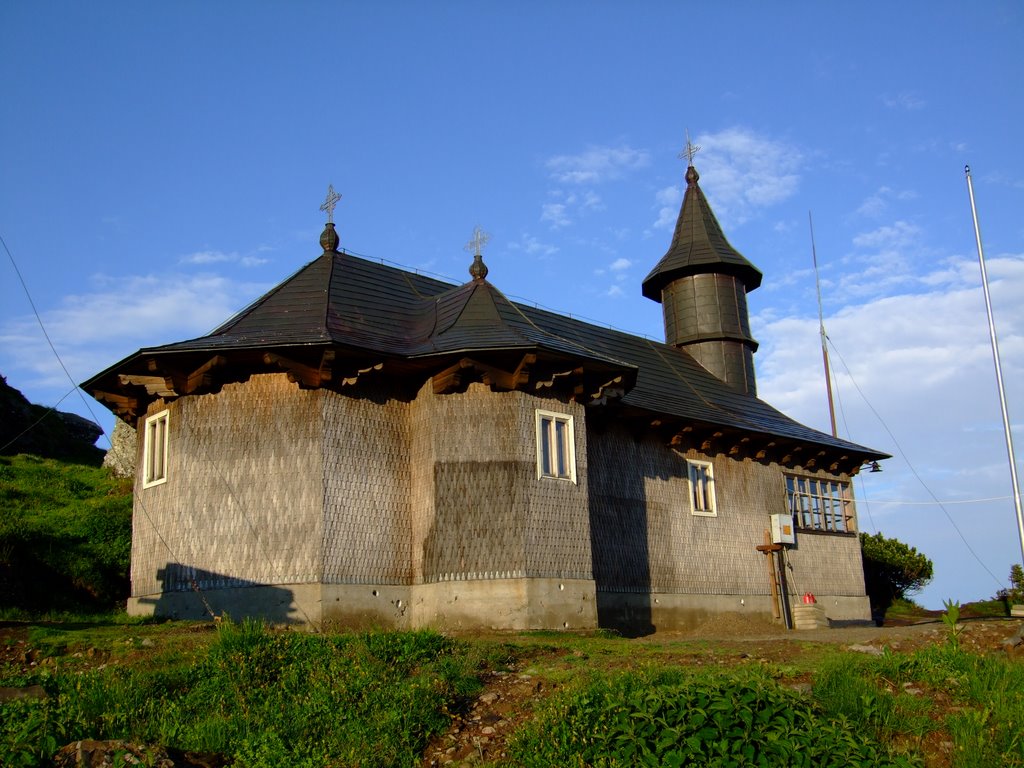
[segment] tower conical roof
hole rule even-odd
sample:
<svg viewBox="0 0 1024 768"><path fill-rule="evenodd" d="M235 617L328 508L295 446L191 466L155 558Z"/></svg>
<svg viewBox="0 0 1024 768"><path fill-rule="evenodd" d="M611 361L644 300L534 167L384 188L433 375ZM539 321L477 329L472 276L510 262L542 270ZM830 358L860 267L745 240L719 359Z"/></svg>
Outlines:
<svg viewBox="0 0 1024 768"><path fill-rule="evenodd" d="M642 283L642 292L645 297L660 302L662 289L674 280L698 274L716 273L732 275L743 282L748 292L758 287L762 279L762 273L729 244L698 183L699 175L691 164L686 173L687 186L671 244L667 252Z"/></svg>

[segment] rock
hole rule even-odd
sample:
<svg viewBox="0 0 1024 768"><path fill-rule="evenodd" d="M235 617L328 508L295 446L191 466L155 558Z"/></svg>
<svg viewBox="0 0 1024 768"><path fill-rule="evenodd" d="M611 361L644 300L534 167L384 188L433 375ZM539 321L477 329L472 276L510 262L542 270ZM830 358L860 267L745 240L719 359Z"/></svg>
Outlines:
<svg viewBox="0 0 1024 768"><path fill-rule="evenodd" d="M103 429L95 422L73 413L57 411L57 415L63 423L66 430L70 438L84 443L92 446L103 433Z"/></svg>
<svg viewBox="0 0 1024 768"><path fill-rule="evenodd" d="M133 478L136 470L136 460L137 438L136 431L126 422L120 419L116 419L111 441L111 446L104 457L103 466L109 469L116 477L125 478Z"/></svg>
<svg viewBox="0 0 1024 768"><path fill-rule="evenodd" d="M1002 641L1002 645L1008 650L1024 644L1024 624L1022 624L1014 634Z"/></svg>
<svg viewBox="0 0 1024 768"><path fill-rule="evenodd" d="M73 458L91 461L98 458L101 452L94 444L102 431L100 426L83 417L30 403L22 393L8 384L5 377L0 376L0 443L6 454L26 453L49 458Z"/></svg>
<svg viewBox="0 0 1024 768"><path fill-rule="evenodd" d="M0 702L21 699L27 699L42 700L47 698L47 694L44 688L39 685L32 685L23 687L0 687Z"/></svg>
<svg viewBox="0 0 1024 768"><path fill-rule="evenodd" d="M80 740L67 745L59 750L53 759L53 764L58 768L104 768L137 765L155 768L223 768L227 763L225 759L219 755L182 752L178 750L168 750L129 743L119 740Z"/></svg>
<svg viewBox="0 0 1024 768"><path fill-rule="evenodd" d="M847 647L848 650L855 652L864 653L874 655L883 655L884 651L882 649L869 645L855 644Z"/></svg>
<svg viewBox="0 0 1024 768"><path fill-rule="evenodd" d="M482 694L479 698L479 702L486 704L492 704L500 698L500 694L496 692L490 692Z"/></svg>

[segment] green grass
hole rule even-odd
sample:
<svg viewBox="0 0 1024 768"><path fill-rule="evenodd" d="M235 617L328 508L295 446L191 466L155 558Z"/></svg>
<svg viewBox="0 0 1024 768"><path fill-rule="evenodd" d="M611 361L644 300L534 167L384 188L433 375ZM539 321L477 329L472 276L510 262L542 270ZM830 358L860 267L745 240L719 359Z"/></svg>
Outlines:
<svg viewBox="0 0 1024 768"><path fill-rule="evenodd" d="M131 489L128 483L114 479L102 467L41 458L32 455L0 456L0 615L7 620L66 612L95 614L112 611L127 598L131 527Z"/></svg>
<svg viewBox="0 0 1024 768"><path fill-rule="evenodd" d="M521 718L502 766L732 765L915 766L930 754L932 765L1024 768L1024 665L998 654L979 655L942 642L919 651L871 656L795 641L760 658L741 651L751 643L695 641L639 642L610 636L534 633L457 641L432 632L308 633L269 629L260 623L225 624L119 621L31 625L27 642L43 659L32 671L0 674L0 685L43 685L47 700L0 704L0 765L45 765L57 747L80 738L117 738L140 744L223 754L239 766L416 766L431 736L447 730L453 712L465 712L489 672L513 669L542 681L546 695L529 718ZM953 744L939 763L934 761L943 742Z"/></svg>
<svg viewBox="0 0 1024 768"><path fill-rule="evenodd" d="M116 739L230 756L236 766L415 765L430 736L449 725L449 712L481 687L475 672L484 658L466 646L433 632L375 633L322 635L270 630L256 622L222 625L207 645L179 655L164 656L161 663L113 665L84 671L68 664L46 669L19 683L41 684L49 694L46 700L0 704L0 765L43 765L59 746L81 738Z"/></svg>

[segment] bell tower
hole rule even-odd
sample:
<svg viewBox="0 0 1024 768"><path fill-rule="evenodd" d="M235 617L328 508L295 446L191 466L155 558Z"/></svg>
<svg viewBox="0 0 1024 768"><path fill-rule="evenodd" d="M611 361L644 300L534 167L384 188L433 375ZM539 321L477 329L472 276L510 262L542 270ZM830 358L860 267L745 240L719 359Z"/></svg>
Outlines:
<svg viewBox="0 0 1024 768"><path fill-rule="evenodd" d="M758 346L750 332L746 293L760 286L762 273L729 244L698 183L699 175L691 162L696 149L688 142L684 156L689 160L685 177L687 185L672 241L668 251L644 280L642 286L643 295L663 305L666 343L682 348L719 379L749 394L756 394L753 354Z"/></svg>

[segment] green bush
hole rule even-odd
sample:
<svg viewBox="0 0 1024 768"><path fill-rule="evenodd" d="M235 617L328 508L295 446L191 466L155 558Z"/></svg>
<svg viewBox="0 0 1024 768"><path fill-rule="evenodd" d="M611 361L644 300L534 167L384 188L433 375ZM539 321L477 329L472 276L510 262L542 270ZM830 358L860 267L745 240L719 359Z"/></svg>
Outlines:
<svg viewBox="0 0 1024 768"><path fill-rule="evenodd" d="M933 562L914 548L894 538L886 538L880 532L873 535L861 532L860 539L866 589L873 613L877 616L883 616L893 602L905 598L924 587L933 577Z"/></svg>
<svg viewBox="0 0 1024 768"><path fill-rule="evenodd" d="M858 731L843 718L826 719L805 699L763 676L739 673L691 678L679 670L656 673L626 674L610 679L596 679L550 702L535 721L523 729L510 745L513 763L524 766L691 766L698 768L734 766L908 766L918 764L909 757L890 754L884 747Z"/></svg>

